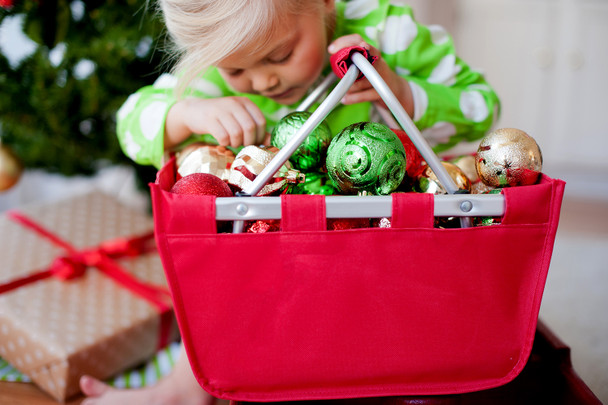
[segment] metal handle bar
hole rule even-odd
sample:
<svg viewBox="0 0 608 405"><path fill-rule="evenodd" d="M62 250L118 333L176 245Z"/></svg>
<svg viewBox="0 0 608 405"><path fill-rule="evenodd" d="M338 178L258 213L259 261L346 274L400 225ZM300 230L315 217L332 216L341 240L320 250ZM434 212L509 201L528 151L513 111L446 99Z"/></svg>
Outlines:
<svg viewBox="0 0 608 405"><path fill-rule="evenodd" d="M504 195L476 195L455 194L451 195L434 195L434 216L442 217L502 216L504 212ZM281 197L248 198L235 197L216 199L216 220L233 220L241 222L247 220L270 219L281 219ZM326 217L331 218L375 218L390 217L392 213L392 196L326 196Z"/></svg>

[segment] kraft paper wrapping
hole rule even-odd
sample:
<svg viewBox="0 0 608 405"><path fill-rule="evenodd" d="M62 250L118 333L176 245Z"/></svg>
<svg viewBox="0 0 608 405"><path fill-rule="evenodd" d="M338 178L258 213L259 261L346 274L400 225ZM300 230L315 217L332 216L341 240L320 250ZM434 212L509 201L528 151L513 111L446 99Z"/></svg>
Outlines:
<svg viewBox="0 0 608 405"><path fill-rule="evenodd" d="M94 268L89 268L83 277L63 282L52 277L0 294L0 356L29 377L42 389L58 400L63 401L79 392L78 381L81 375L88 374L104 379L127 368L135 366L155 354L158 348L160 321L158 308ZM137 236L153 230L153 222L151 217L122 205L110 196L98 192L94 192L52 204L28 207L18 210L78 249L98 246L101 242L121 237ZM47 268L57 256L65 255L65 251L31 230L1 214L0 219L0 284ZM164 273L158 254L154 251L136 257L115 260L121 267L139 280L166 287ZM170 339L177 337L177 329L173 321Z"/></svg>

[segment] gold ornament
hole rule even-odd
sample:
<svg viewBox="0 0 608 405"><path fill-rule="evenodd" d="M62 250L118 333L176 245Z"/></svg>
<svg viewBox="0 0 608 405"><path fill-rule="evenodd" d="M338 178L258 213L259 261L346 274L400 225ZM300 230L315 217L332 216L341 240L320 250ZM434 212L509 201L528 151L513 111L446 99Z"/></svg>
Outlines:
<svg viewBox="0 0 608 405"><path fill-rule="evenodd" d="M475 183L479 181L479 177L476 168L476 163L475 156L471 155L463 155L449 161L460 168L469 179L471 183Z"/></svg>
<svg viewBox="0 0 608 405"><path fill-rule="evenodd" d="M21 162L11 149L1 144L0 141L0 192L8 190L18 182L23 172L23 166Z"/></svg>
<svg viewBox="0 0 608 405"><path fill-rule="evenodd" d="M471 194L486 194L490 191L496 188L486 184L481 181L477 181L479 182L472 184L471 189Z"/></svg>
<svg viewBox="0 0 608 405"><path fill-rule="evenodd" d="M427 166L418 180L414 188L417 192L429 193L437 195L442 194L447 194L447 190L441 184L430 166ZM442 161L442 164L450 176L454 181L459 190L463 190L470 191L471 187L471 183L469 179L461 169L453 163Z"/></svg>
<svg viewBox="0 0 608 405"><path fill-rule="evenodd" d="M477 152L476 163L477 172L481 180L489 186L498 187L528 185L536 183L542 170L543 159L541 151L535 140L525 132L515 128L503 128L492 132L482 139Z"/></svg>

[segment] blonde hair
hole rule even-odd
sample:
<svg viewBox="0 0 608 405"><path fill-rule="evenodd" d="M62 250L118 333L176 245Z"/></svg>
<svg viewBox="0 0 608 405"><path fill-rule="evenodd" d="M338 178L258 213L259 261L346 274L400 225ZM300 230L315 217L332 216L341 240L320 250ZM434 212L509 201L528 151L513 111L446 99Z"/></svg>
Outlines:
<svg viewBox="0 0 608 405"><path fill-rule="evenodd" d="M300 14L320 9L323 0L157 0L172 41L175 63L173 71L178 75L177 95L182 96L192 81L209 67L216 64L228 55L240 49L248 49L253 53L263 48L279 25L281 17L290 14Z"/></svg>

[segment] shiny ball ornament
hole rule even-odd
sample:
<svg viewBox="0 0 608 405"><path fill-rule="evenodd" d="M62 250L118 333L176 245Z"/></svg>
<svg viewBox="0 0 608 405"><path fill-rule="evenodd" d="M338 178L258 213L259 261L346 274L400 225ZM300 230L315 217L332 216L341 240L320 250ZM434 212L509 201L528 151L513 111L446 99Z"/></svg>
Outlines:
<svg viewBox="0 0 608 405"><path fill-rule="evenodd" d="M334 186L332 181L326 173L322 172L308 172L304 174L306 179L301 183L292 185L287 192L289 194L299 194L322 195L331 195L338 194L338 190Z"/></svg>
<svg viewBox="0 0 608 405"><path fill-rule="evenodd" d="M176 154L176 163L179 175L182 177L195 173L205 173L212 174L225 181L229 180L230 172L230 167L235 159L234 153L230 150L223 146L211 145L197 143L189 145Z"/></svg>
<svg viewBox="0 0 608 405"><path fill-rule="evenodd" d="M474 226L486 226L499 225L502 221L502 217L491 217L474 217L472 221ZM502 194L502 188L495 188L482 193L485 194Z"/></svg>
<svg viewBox="0 0 608 405"><path fill-rule="evenodd" d="M425 193L435 194L433 195L447 194L445 187L441 184L436 175L428 165L414 186L414 191ZM468 191L470 192L471 188L471 183L469 179L459 167L452 163L443 160L441 163L447 171L449 176L453 179L458 189Z"/></svg>
<svg viewBox="0 0 608 405"><path fill-rule="evenodd" d="M543 161L541 150L535 140L525 132L515 128L503 128L492 132L482 139L477 152L476 163L476 169L481 181L488 185L495 187L501 187L527 185L536 184L541 173Z"/></svg>
<svg viewBox="0 0 608 405"><path fill-rule="evenodd" d="M230 168L230 174L227 183L237 192L247 190L253 183L257 177L274 158L279 151L278 147L261 147L250 145L243 148L236 156ZM262 188L257 194L257 196L267 196L279 193L291 185L300 183L305 180L305 176L297 170L292 169L291 163L287 161Z"/></svg>
<svg viewBox="0 0 608 405"><path fill-rule="evenodd" d="M490 186L486 184L481 181L476 182L478 183L473 183L471 187L471 194L484 194L491 190L495 189L495 187Z"/></svg>
<svg viewBox="0 0 608 405"><path fill-rule="evenodd" d="M339 133L332 141L328 149L326 165L329 176L342 194L357 194L363 191L375 195L387 195L395 191L403 181L406 171L406 156L404 147L396 134L385 125L372 122L363 122L348 126Z"/></svg>
<svg viewBox="0 0 608 405"><path fill-rule="evenodd" d="M0 143L0 192L5 191L13 187L20 179L24 169L21 162L11 149L5 146Z"/></svg>
<svg viewBox="0 0 608 405"><path fill-rule="evenodd" d="M289 160L295 169L302 171L306 171L318 169L324 165L328 147L333 137L330 129L326 121L322 121L307 137L291 156ZM282 118L276 125L271 134L271 145L281 149L286 146L310 117L311 113L304 111L298 111L289 114Z"/></svg>
<svg viewBox="0 0 608 405"><path fill-rule="evenodd" d="M259 220L255 221L251 221L247 223L247 233L261 233L276 232L280 230L280 220Z"/></svg>
<svg viewBox="0 0 608 405"><path fill-rule="evenodd" d="M418 150L405 131L402 130L392 129L398 137L402 143L404 147L406 155L406 176L412 179L417 178L424 170L426 166L426 163Z"/></svg>
<svg viewBox="0 0 608 405"><path fill-rule="evenodd" d="M370 227L370 218L327 218L327 230L344 230L362 228L366 228Z"/></svg>
<svg viewBox="0 0 608 405"><path fill-rule="evenodd" d="M371 221L371 225L372 227L383 228L391 228L391 218L387 217L383 217L381 218L373 218Z"/></svg>
<svg viewBox="0 0 608 405"><path fill-rule="evenodd" d="M449 161L454 164L460 168L464 173L468 177L472 184L476 183L480 181L477 171L476 166L476 159L474 155L464 155L453 159Z"/></svg>
<svg viewBox="0 0 608 405"><path fill-rule="evenodd" d="M227 183L214 175L206 173L194 173L183 177L174 184L170 190L170 192L180 194L213 195L217 197L232 197L233 193Z"/></svg>

